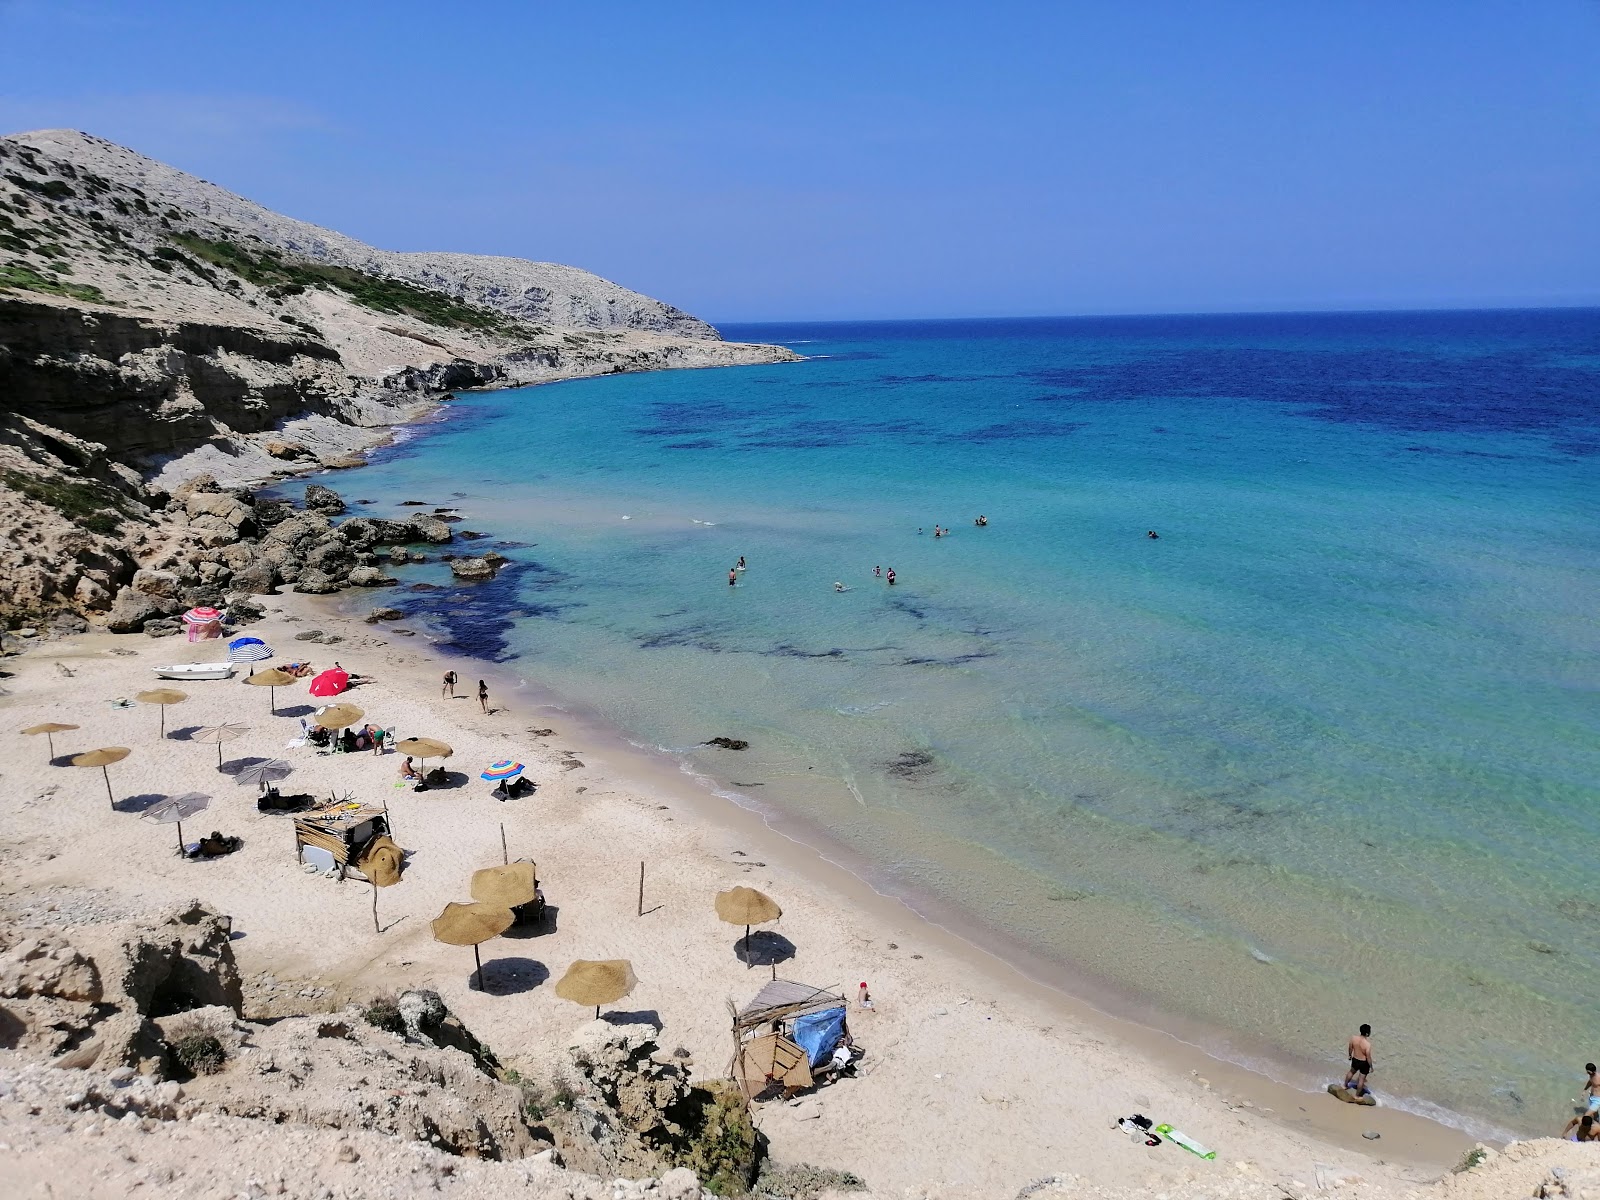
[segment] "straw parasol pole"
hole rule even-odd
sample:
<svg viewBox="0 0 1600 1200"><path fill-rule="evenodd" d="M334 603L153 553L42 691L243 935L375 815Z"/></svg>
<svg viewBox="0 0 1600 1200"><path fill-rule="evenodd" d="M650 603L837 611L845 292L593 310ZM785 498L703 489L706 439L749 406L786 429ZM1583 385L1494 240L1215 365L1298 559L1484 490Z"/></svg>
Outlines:
<svg viewBox="0 0 1600 1200"><path fill-rule="evenodd" d="M104 747L74 756L71 761L74 766L87 768L100 767L103 772L110 806L115 812L115 801L109 780L108 765L121 761L131 753L130 749L125 747Z"/></svg>
<svg viewBox="0 0 1600 1200"><path fill-rule="evenodd" d="M474 952L478 990L483 990L483 970L478 945L501 934L514 923L514 915L509 909L479 902L464 904L449 902L439 917L432 920L431 927L435 940L451 945L472 945Z"/></svg>
<svg viewBox="0 0 1600 1200"><path fill-rule="evenodd" d="M25 735L35 735L44 734L47 738L50 759L54 760L53 736L54 732L65 732L80 729L79 725L54 722L48 722L27 728L21 731Z"/></svg>
<svg viewBox="0 0 1600 1200"><path fill-rule="evenodd" d="M187 694L179 690L168 688L157 688L137 693L135 698L141 702L158 705L161 711L160 730L160 736L165 737L164 719L165 709L168 705L180 703L188 699Z"/></svg>
<svg viewBox="0 0 1600 1200"><path fill-rule="evenodd" d="M748 887L737 886L717 894L715 904L716 913L723 922L745 926L744 941L748 958L751 925L762 924L781 918L782 913L780 906L764 893Z"/></svg>
<svg viewBox="0 0 1600 1200"><path fill-rule="evenodd" d="M629 994L637 985L638 981L629 960L576 960L554 987L557 996L586 1007L595 1007L595 1019L599 1019L601 1006L621 999Z"/></svg>
<svg viewBox="0 0 1600 1200"><path fill-rule="evenodd" d="M242 682L248 685L269 687L269 707L272 714L276 716L275 689L279 686L288 686L297 681L297 677L277 668L273 668L251 674Z"/></svg>

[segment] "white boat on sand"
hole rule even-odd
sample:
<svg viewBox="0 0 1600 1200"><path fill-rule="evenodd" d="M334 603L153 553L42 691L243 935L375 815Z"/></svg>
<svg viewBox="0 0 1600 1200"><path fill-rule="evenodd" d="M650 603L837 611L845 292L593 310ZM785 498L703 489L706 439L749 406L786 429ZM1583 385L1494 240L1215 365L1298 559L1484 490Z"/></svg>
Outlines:
<svg viewBox="0 0 1600 1200"><path fill-rule="evenodd" d="M202 680L223 679L229 678L235 669L235 664L227 662L195 663L160 666L152 668L158 677L169 679Z"/></svg>

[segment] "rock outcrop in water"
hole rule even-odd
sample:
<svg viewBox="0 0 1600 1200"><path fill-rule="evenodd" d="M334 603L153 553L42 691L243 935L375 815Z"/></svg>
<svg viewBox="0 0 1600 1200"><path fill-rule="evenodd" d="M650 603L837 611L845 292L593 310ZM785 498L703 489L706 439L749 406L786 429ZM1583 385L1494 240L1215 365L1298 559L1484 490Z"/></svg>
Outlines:
<svg viewBox="0 0 1600 1200"><path fill-rule="evenodd" d="M37 625L57 612L102 621L133 574L194 530L210 528L209 548L220 548L227 513L167 520L167 499L197 475L207 474L225 488L312 470L359 465L361 452L456 389L515 385L612 372L788 361L798 357L783 348L725 343L710 326L677 309L571 267L506 258L384 251L276 213L194 177L88 134L58 130L0 137L0 580L0 619ZM450 534L431 527L425 540L447 541Z"/></svg>

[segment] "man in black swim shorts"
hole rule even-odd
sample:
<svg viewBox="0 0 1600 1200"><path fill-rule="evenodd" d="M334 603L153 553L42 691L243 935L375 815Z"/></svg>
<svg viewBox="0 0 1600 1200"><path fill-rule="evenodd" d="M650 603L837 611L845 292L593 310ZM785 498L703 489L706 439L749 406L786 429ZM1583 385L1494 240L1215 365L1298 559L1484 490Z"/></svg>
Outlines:
<svg viewBox="0 0 1600 1200"><path fill-rule="evenodd" d="M1372 1069L1372 1053L1370 1041L1371 1029L1370 1024L1361 1024L1358 1035L1353 1035L1349 1040L1347 1047L1350 1063L1350 1068L1345 1078L1344 1087L1361 1095L1367 1091L1367 1077Z"/></svg>

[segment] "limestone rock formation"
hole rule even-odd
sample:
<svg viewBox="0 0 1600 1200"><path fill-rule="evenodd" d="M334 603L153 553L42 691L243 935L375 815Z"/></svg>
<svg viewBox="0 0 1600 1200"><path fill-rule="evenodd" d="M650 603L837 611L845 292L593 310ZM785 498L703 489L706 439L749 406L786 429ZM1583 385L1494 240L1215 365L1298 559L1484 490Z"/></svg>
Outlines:
<svg viewBox="0 0 1600 1200"><path fill-rule="evenodd" d="M393 424L412 419L462 388L514 385L611 372L788 361L798 356L779 347L726 344L710 326L671 307L571 267L468 255L391 253L277 214L192 176L86 134L56 130L0 138L0 591L0 624L46 624L54 612L70 611L132 631L170 614L120 595L132 571L177 546L218 551L274 522L246 512L234 488L310 469L356 466ZM258 592L285 581L314 592L341 585L343 571L292 563L271 582L261 567L245 566L244 590ZM420 541L448 542L449 523L430 517L419 523ZM199 500L178 495L183 483L205 473L218 485Z"/></svg>

